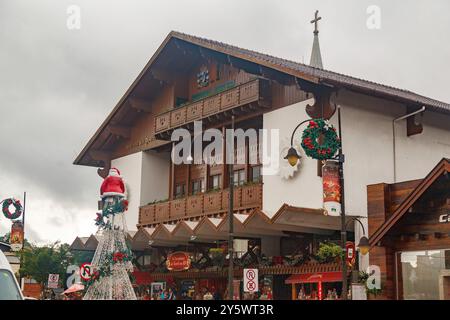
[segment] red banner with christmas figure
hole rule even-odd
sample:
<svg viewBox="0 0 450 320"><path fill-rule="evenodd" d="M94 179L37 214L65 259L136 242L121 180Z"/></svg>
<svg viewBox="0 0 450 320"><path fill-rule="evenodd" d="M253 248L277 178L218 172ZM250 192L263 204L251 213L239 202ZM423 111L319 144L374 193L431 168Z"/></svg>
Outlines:
<svg viewBox="0 0 450 320"><path fill-rule="evenodd" d="M335 216L339 216L341 213L341 189L339 175L339 163L336 161L327 160L325 164L322 169L323 189L323 202L326 215Z"/></svg>
<svg viewBox="0 0 450 320"><path fill-rule="evenodd" d="M19 251L22 249L24 240L24 230L23 225L21 221L14 221L12 225L10 236L10 240L11 250L14 251Z"/></svg>

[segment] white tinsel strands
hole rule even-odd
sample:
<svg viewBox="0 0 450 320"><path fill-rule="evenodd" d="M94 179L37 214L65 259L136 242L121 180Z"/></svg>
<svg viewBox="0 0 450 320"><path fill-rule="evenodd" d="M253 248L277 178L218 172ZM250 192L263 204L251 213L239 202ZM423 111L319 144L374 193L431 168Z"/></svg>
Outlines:
<svg viewBox="0 0 450 320"><path fill-rule="evenodd" d="M137 299L129 277L129 272L133 272L133 266L131 260L117 261L113 261L113 257L115 253L131 252L126 243L126 229L125 216L123 212L112 214L108 214L106 225L103 229L101 227L97 233L100 240L92 261L92 265L94 272L101 270L108 270L107 275L102 275L90 285L83 299L86 300L135 300ZM106 200L115 201L121 201L116 198Z"/></svg>

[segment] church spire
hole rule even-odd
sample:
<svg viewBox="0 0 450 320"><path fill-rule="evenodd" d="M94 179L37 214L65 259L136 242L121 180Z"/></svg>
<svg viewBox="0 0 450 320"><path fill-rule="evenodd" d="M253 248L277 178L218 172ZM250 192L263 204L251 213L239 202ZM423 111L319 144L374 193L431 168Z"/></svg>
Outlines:
<svg viewBox="0 0 450 320"><path fill-rule="evenodd" d="M310 62L310 65L317 68L323 69L322 59L320 49L318 34L319 34L318 27L318 21L322 19L322 18L318 16L319 12L317 9L315 13L315 18L310 22L315 24L314 25L314 37L312 50Z"/></svg>

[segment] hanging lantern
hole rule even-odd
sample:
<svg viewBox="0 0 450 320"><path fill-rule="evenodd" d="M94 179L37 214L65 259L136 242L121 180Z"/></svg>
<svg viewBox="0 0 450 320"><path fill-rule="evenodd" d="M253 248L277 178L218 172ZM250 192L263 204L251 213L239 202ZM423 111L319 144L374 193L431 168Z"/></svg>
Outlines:
<svg viewBox="0 0 450 320"><path fill-rule="evenodd" d="M323 190L323 204L325 211L325 215L335 216L339 216L341 213L341 189L339 177L339 163L336 161L328 160L322 168Z"/></svg>

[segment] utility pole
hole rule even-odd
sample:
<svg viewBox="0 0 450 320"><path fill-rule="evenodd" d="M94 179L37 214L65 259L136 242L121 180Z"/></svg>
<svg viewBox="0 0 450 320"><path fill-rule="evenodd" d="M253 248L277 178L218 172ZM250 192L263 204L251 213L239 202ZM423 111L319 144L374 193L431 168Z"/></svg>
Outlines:
<svg viewBox="0 0 450 320"><path fill-rule="evenodd" d="M231 156L225 158L228 162L229 184L229 199L228 218L229 228L228 251L229 258L228 275L228 288L229 300L233 300L234 294L233 280L234 278L234 233L234 209L234 163L235 159L234 148L234 131L235 127L234 120L234 116L232 116L231 128L232 134L227 136L227 152L231 152ZM231 159L233 161L229 161Z"/></svg>
<svg viewBox="0 0 450 320"><path fill-rule="evenodd" d="M339 177L341 189L341 245L343 254L342 261L342 292L341 296L342 300L347 300L348 289L347 276L346 246L347 237L346 226L345 203L345 197L344 174L344 164L345 158L343 154L342 143L341 120L341 115L340 108L338 105L338 129L339 133L340 145L338 153L339 169Z"/></svg>

